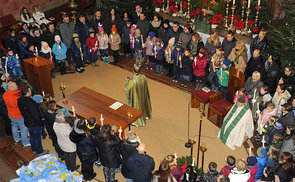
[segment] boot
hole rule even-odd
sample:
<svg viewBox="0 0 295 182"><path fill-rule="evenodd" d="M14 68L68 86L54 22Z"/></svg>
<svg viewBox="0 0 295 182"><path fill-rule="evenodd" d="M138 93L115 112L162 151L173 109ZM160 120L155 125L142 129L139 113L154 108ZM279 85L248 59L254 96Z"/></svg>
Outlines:
<svg viewBox="0 0 295 182"><path fill-rule="evenodd" d="M103 62L106 63L106 58L105 57L101 57Z"/></svg>
<svg viewBox="0 0 295 182"><path fill-rule="evenodd" d="M155 74L159 74L159 65L156 65L155 70Z"/></svg>
<svg viewBox="0 0 295 182"><path fill-rule="evenodd" d="M196 83L196 86L195 91L198 91L200 89L201 85L200 83Z"/></svg>
<svg viewBox="0 0 295 182"><path fill-rule="evenodd" d="M108 55L106 58L106 63L108 64L110 62L109 57Z"/></svg>
<svg viewBox="0 0 295 182"><path fill-rule="evenodd" d="M161 75L163 72L163 66L161 65L159 65L159 74Z"/></svg>

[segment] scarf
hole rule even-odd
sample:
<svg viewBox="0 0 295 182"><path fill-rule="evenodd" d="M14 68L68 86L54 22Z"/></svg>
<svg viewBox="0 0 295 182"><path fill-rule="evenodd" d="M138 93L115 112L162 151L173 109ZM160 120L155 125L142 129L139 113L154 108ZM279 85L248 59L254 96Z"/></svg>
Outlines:
<svg viewBox="0 0 295 182"><path fill-rule="evenodd" d="M152 20L151 25L156 28L160 27L161 23L161 20L157 21L159 22L153 21Z"/></svg>
<svg viewBox="0 0 295 182"><path fill-rule="evenodd" d="M78 42L74 41L76 46L80 49L81 49L81 45L80 41L76 41Z"/></svg>
<svg viewBox="0 0 295 182"><path fill-rule="evenodd" d="M41 47L41 52L45 54L50 53L51 53L51 48L49 46L47 50L44 49L44 47Z"/></svg>

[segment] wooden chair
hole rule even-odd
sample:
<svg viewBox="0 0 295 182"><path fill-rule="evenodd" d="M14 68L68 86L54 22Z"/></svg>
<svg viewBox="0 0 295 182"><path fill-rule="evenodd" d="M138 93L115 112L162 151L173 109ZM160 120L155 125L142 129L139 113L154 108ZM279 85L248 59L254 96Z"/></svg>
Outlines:
<svg viewBox="0 0 295 182"><path fill-rule="evenodd" d="M200 103L203 103L205 106L208 102L209 103L210 98L209 98L210 96L215 94L216 93L211 90L208 92L206 92L201 89L200 90L193 92L191 96L191 108L198 108L200 107Z"/></svg>

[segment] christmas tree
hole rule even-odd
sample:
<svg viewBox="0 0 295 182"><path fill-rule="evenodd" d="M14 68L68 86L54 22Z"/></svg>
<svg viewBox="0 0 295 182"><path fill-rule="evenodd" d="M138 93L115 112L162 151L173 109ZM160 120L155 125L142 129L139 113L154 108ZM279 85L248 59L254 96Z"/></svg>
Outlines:
<svg viewBox="0 0 295 182"><path fill-rule="evenodd" d="M284 20L274 24L270 25L271 30L270 33L269 46L267 51L266 54L277 55L279 56L281 64L282 69L283 68L287 66L295 66L295 45L294 47L295 41L295 1L290 0L286 0L282 2L285 9L285 15Z"/></svg>

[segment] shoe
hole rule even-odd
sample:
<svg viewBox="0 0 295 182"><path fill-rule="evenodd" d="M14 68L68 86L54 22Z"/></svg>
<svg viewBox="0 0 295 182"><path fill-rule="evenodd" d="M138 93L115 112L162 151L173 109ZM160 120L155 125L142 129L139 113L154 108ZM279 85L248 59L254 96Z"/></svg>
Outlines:
<svg viewBox="0 0 295 182"><path fill-rule="evenodd" d="M49 153L49 150L47 149L43 149L43 152L39 154L36 155L41 156Z"/></svg>
<svg viewBox="0 0 295 182"><path fill-rule="evenodd" d="M97 161L94 163L95 166L99 168L100 167L102 166L101 162Z"/></svg>
<svg viewBox="0 0 295 182"><path fill-rule="evenodd" d="M176 79L174 82L177 83L180 81Z"/></svg>
<svg viewBox="0 0 295 182"><path fill-rule="evenodd" d="M80 67L81 72L84 72L85 71L84 67Z"/></svg>
<svg viewBox="0 0 295 182"><path fill-rule="evenodd" d="M76 68L77 72L81 73L80 72L80 68Z"/></svg>
<svg viewBox="0 0 295 182"><path fill-rule="evenodd" d="M31 144L29 143L27 144L26 144L22 147L24 148L31 147Z"/></svg>
<svg viewBox="0 0 295 182"><path fill-rule="evenodd" d="M18 139L18 140L14 142L14 144L18 144L21 140L21 138Z"/></svg>
<svg viewBox="0 0 295 182"><path fill-rule="evenodd" d="M87 180L85 178L85 181L90 181L94 178L95 178L97 174L95 173L94 173L90 175Z"/></svg>
<svg viewBox="0 0 295 182"><path fill-rule="evenodd" d="M175 79L173 79L172 82L176 83L178 81Z"/></svg>
<svg viewBox="0 0 295 182"><path fill-rule="evenodd" d="M146 116L146 120L149 120L151 118L147 117Z"/></svg>
<svg viewBox="0 0 295 182"><path fill-rule="evenodd" d="M133 126L139 127L140 126L134 123L130 124Z"/></svg>

